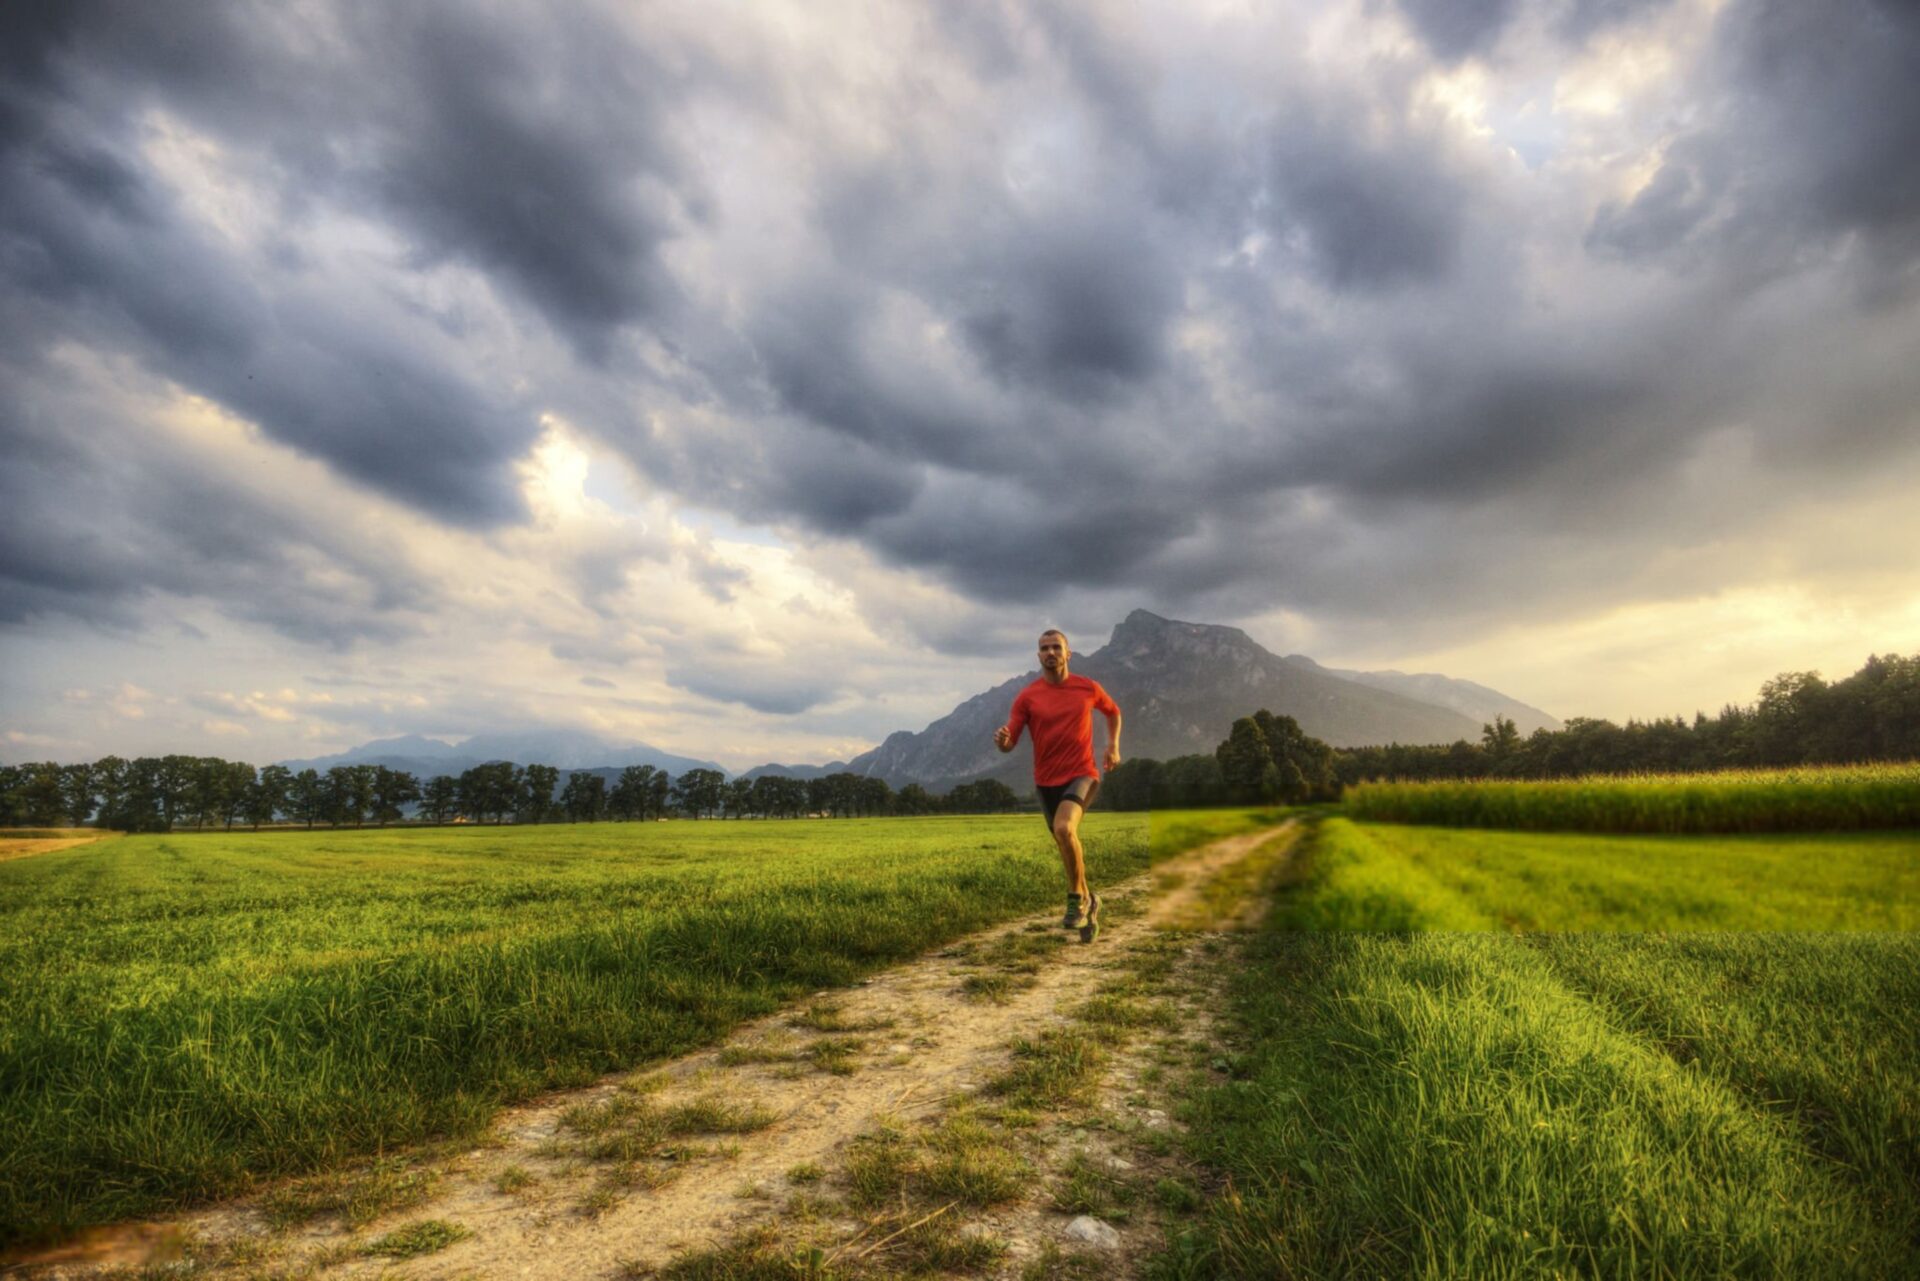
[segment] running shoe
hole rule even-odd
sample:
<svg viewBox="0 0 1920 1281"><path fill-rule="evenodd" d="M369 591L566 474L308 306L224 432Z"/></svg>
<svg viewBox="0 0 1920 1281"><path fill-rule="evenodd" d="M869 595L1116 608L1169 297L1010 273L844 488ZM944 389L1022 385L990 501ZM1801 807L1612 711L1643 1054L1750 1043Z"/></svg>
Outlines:
<svg viewBox="0 0 1920 1281"><path fill-rule="evenodd" d="M1081 944L1091 944L1098 936L1100 927L1098 920L1101 902L1097 894L1089 892L1090 901L1086 912L1084 921L1079 927L1079 936Z"/></svg>
<svg viewBox="0 0 1920 1281"><path fill-rule="evenodd" d="M1066 912L1061 924L1064 929L1079 929L1084 927L1088 918L1085 903L1081 895L1068 893Z"/></svg>

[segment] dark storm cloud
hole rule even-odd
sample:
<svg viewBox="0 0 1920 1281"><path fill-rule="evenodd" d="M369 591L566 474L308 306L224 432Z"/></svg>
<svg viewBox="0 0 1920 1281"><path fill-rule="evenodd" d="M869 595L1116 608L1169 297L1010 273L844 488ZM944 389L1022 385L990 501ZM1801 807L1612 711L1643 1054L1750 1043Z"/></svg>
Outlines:
<svg viewBox="0 0 1920 1281"><path fill-rule="evenodd" d="M293 232L311 228L316 198L392 221L417 267L452 260L472 265L531 306L586 356L602 358L613 333L665 306L672 290L655 257L674 220L700 202L679 197L683 165L654 124L674 80L615 30L587 14L549 25L536 14L480 16L465 7L375 6L296 14L274 6L158 7L117 4L15 7L8 58L17 72L0 95L0 220L6 283L38 304L7 316L10 341L36 345L63 338L118 348L358 480L458 524L490 524L522 514L505 464L526 449L537 429L529 408L450 346L458 317L368 316L369 297L344 290L284 245L255 253L214 232L155 181L140 152L155 107L202 131L271 196Z"/></svg>
<svg viewBox="0 0 1920 1281"><path fill-rule="evenodd" d="M1139 494L1125 503L1097 489L1055 484L1044 474L991 488L954 484L925 490L912 509L873 526L869 540L907 563L930 568L977 598L1040 602L1068 590L1095 589L1140 581L1157 550L1192 526L1196 514L1180 494Z"/></svg>
<svg viewBox="0 0 1920 1281"><path fill-rule="evenodd" d="M1153 223L1109 218L1063 219L1036 228L1005 246L1009 259L1004 277L979 291L962 323L971 348L997 379L1050 388L1066 395L1100 395L1116 386L1146 381L1163 366L1166 325L1181 306L1181 281L1173 258L1145 233Z"/></svg>
<svg viewBox="0 0 1920 1281"><path fill-rule="evenodd" d="M1396 0L1398 7L1438 60L1451 64L1468 57L1490 55L1513 20L1526 8L1520 0ZM1563 4L1547 6L1558 11L1552 27L1560 34L1573 42L1581 42L1598 33L1627 24L1670 4L1673 0L1568 0Z"/></svg>
<svg viewBox="0 0 1920 1281"><path fill-rule="evenodd" d="M1598 33L1630 24L1671 5L1674 0L1574 0L1565 8L1557 25L1560 32L1570 39L1580 41Z"/></svg>
<svg viewBox="0 0 1920 1281"><path fill-rule="evenodd" d="M1661 169L1632 202L1602 206L1589 233L1589 244L1634 260L1679 265L1702 258L1720 259L1752 284L1805 268L1811 255L1845 253L1849 236L1860 238L1867 294L1881 298L1915 287L1913 274L1920 252L1920 92L1920 10L1909 4L1848 0L1820 7L1757 0L1727 7L1719 16L1705 122L1674 142Z"/></svg>
<svg viewBox="0 0 1920 1281"><path fill-rule="evenodd" d="M1319 103L1303 99L1273 127L1269 163L1277 232L1283 237L1296 228L1307 238L1312 269L1336 289L1376 289L1431 281L1450 266L1472 196L1462 179L1447 167L1445 140L1429 130L1406 128L1377 139L1355 137L1351 123L1365 112L1363 103Z"/></svg>
<svg viewBox="0 0 1920 1281"><path fill-rule="evenodd" d="M1609 202L1598 209L1585 241L1590 249L1631 260L1661 257L1682 244L1709 214L1708 179L1700 170L1700 161L1689 154L1697 149L1683 145L1670 155L1647 185L1629 203Z"/></svg>
<svg viewBox="0 0 1920 1281"><path fill-rule="evenodd" d="M1437 58L1451 63L1469 55L1485 53L1499 37L1515 7L1515 0L1397 0L1400 8Z"/></svg>
<svg viewBox="0 0 1920 1281"><path fill-rule="evenodd" d="M200 458L174 453L135 423L112 423L122 404L72 400L31 372L8 364L0 407L0 611L0 623L19 624L50 615L69 615L130 632L142 624L145 603L159 593L216 601L229 615L267 626L295 640L338 647L360 639L390 640L414 632L435 601L431 583L415 578L383 547L227 483Z"/></svg>
<svg viewBox="0 0 1920 1281"><path fill-rule="evenodd" d="M1638 307L1569 294L1541 307L1530 297L1522 251L1621 262L1656 257L1732 215L1719 193L1752 187L1771 168L1760 154L1683 138L1668 150L1669 169L1631 205L1597 209L1585 246L1543 242L1500 150L1482 151L1413 106L1409 68L1340 81L1282 63L1268 81L1239 85L1231 110L1183 101L1167 50L1123 39L1086 9L1036 9L1044 40L998 39L1025 76L1051 61L1072 93L1058 113L1084 134L1071 157L1073 191L1099 190L1102 201L1011 190L998 173L991 80L937 155L906 119L886 160L826 170L812 205L828 255L792 286L771 290L750 323L762 381L719 386L723 401L776 406L807 421L805 430L763 413L752 437L667 447L685 461L725 449L702 493L732 493L734 510L854 535L889 561L933 573L978 600L1034 600L1059 591L1134 591L1163 601L1272 595L1276 580L1329 611L1371 597L1367 574L1316 575L1303 562L1409 564L1409 590L1436 605L1505 556L1517 563L1561 522L1633 505L1725 423L1748 421L1763 439L1809 430L1781 409L1781 350L1826 307L1728 326L1723 279L1671 258L1672 274L1622 285L1647 292ZM903 293L944 324L972 364L964 396L910 365L872 319ZM1492 48L1518 6L1426 7L1422 27L1451 57ZM1575 40L1652 17L1659 5L1623 0L1552 7L1547 26ZM1747 23L1766 29L1778 16L1729 9L1711 65L1746 69L1753 61ZM1202 370L1175 341L1186 321L1208 320L1226 364ZM1451 527L1473 555L1452 555L1436 531ZM1510 519L1482 528L1471 514L1494 507ZM1586 536L1618 537L1595 515ZM1873 37L1869 20L1838 44ZM1894 408L1869 416L1885 435ZM1214 519L1238 536L1211 537Z"/></svg>
<svg viewBox="0 0 1920 1281"><path fill-rule="evenodd" d="M394 95L370 129L378 144L378 162L358 177L413 229L423 255L461 256L503 276L597 360L617 329L661 310L673 290L656 257L683 208L678 188L688 179L687 167L660 127L662 103L680 88L679 78L613 27L578 12L565 22L476 23L468 6L436 10L406 6L381 10L359 35L367 47L389 46L398 52L387 92ZM684 203L697 213L703 204L696 192Z"/></svg>
<svg viewBox="0 0 1920 1281"><path fill-rule="evenodd" d="M1677 44L1668 96L1597 123L1565 120L1524 166L1501 133L1503 105L1471 126L1423 78L1474 58L1502 85L1550 85L1571 60L1660 27L1661 0L1394 0L1418 41L1315 43L1316 12L1259 12L1207 24L1083 3L887 10L794 40L751 11L381 5L14 8L0 95L0 334L9 348L10 608L110 614L152 587L209 594L301 629L298 561L312 545L352 566L334 612L380 620L410 588L352 547L230 498L153 445L144 488L78 435L85 415L59 388L72 348L175 382L355 480L453 524L488 525L525 517L512 472L550 412L616 448L667 495L794 535L848 540L983 604L1057 596L1390 611L1383 583L1442 616L1501 574L1543 600L1560 565L1606 564L1605 548L1716 536L1662 501L1716 439L1739 439L1753 473L1821 480L1899 460L1911 437L1911 303L1920 278L1920 18L1909 5L1730 2L1715 15L1704 55ZM258 243L222 227L155 158L157 122L185 122L267 207ZM619 539L572 548L555 568L612 623L632 562L673 552ZM827 697L735 665L724 678L676 668L688 688L764 710L798 710ZM66 477L102 484L119 505L91 534L43 495ZM758 588L723 558L698 551L675 563L719 605ZM1716 507L1730 539L1756 514ZM1383 0L1352 20L1400 20ZM613 638L578 652L621 661Z"/></svg>

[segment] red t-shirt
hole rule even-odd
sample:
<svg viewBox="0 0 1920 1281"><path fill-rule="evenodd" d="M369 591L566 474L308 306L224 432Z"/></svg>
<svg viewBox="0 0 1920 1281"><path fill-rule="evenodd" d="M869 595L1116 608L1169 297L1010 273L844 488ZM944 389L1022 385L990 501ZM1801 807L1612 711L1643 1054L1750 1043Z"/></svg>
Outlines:
<svg viewBox="0 0 1920 1281"><path fill-rule="evenodd" d="M1092 712L1117 713L1118 707L1098 683L1084 676L1070 675L1058 686L1041 677L1017 694L1007 723L1016 743L1023 728L1031 725L1034 744L1034 778L1037 786L1060 786L1082 776L1098 777L1093 751Z"/></svg>

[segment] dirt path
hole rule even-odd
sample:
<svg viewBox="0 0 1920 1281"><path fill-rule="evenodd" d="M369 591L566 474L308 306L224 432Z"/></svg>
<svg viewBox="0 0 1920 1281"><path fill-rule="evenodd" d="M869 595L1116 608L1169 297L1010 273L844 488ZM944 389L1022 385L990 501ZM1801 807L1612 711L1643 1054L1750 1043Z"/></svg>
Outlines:
<svg viewBox="0 0 1920 1281"><path fill-rule="evenodd" d="M1188 920L1209 886L1292 839L1272 830L1222 840L1104 892L1103 935L1084 947L1054 921L1004 926L735 1030L720 1047L506 1111L483 1143L322 1176L164 1225L137 1225L74 1245L72 1259L29 1273L43 1278L99 1276L101 1267L151 1264L172 1254L185 1275L605 1278L643 1275L705 1250L805 1255L856 1274L888 1275L893 1252L915 1244L973 1253L973 1275L1070 1275L1074 1249L1102 1257L1101 1276L1130 1276L1132 1261L1158 1244L1175 1193L1145 1194L1181 1176L1170 1138L1181 1080L1221 1062L1212 1022L1223 943L1217 934L1155 927ZM1065 1207L1099 1211L1118 1235L1104 1246L1064 1241Z"/></svg>
<svg viewBox="0 0 1920 1281"><path fill-rule="evenodd" d="M1256 893L1209 894L1209 889L1252 889L1264 867L1249 867L1254 863L1266 864L1289 851L1300 830L1294 820L1212 843L1154 869L1156 893L1147 911L1149 923L1162 927L1216 931L1248 929L1257 924L1265 901Z"/></svg>

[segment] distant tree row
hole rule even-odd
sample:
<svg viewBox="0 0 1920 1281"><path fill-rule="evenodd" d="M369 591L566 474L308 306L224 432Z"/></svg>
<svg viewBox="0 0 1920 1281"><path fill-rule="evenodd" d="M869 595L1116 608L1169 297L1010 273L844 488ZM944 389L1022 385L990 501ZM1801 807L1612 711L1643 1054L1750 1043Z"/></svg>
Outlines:
<svg viewBox="0 0 1920 1281"><path fill-rule="evenodd" d="M0 767L0 826L95 825L125 831L253 827L283 822L301 827L385 825L411 817L414 822L532 823L652 820L670 815L740 819L1010 812L1021 801L1006 785L990 780L961 785L943 797L914 783L895 791L883 780L844 772L806 781L773 775L728 781L718 769L692 769L676 779L653 765L627 766L613 781L589 771L565 772L551 766L493 762L421 782L411 773L369 764L335 766L324 773L181 755L127 759L111 756L86 764L33 763Z"/></svg>
<svg viewBox="0 0 1920 1281"><path fill-rule="evenodd" d="M1630 721L1624 726L1600 719L1575 718L1558 731L1542 729L1523 737L1508 717L1484 726L1479 742L1462 740L1446 745L1401 745L1337 749L1303 734L1294 719L1262 711L1236 721L1214 754L1127 761L1105 777L1101 805L1123 810L1336 799L1342 786L1370 779L1551 778L1646 772L1699 772L1730 768L1920 760L1920 657L1872 656L1856 674L1831 684L1814 672L1785 673L1765 682L1753 707L1729 705L1717 716Z"/></svg>
<svg viewBox="0 0 1920 1281"><path fill-rule="evenodd" d="M1337 751L1334 769L1342 784L1377 778L1428 779L1492 777L1559 778L1585 775L1657 772L1689 773L1731 768L1856 763L1920 759L1920 657L1871 656L1857 673L1829 684L1816 672L1786 672L1764 683L1754 706L1728 705L1716 716L1628 721L1624 726L1603 719L1574 718L1558 731L1539 729L1523 738L1511 720L1501 717L1485 726L1478 742L1462 740L1446 746L1393 745Z"/></svg>

